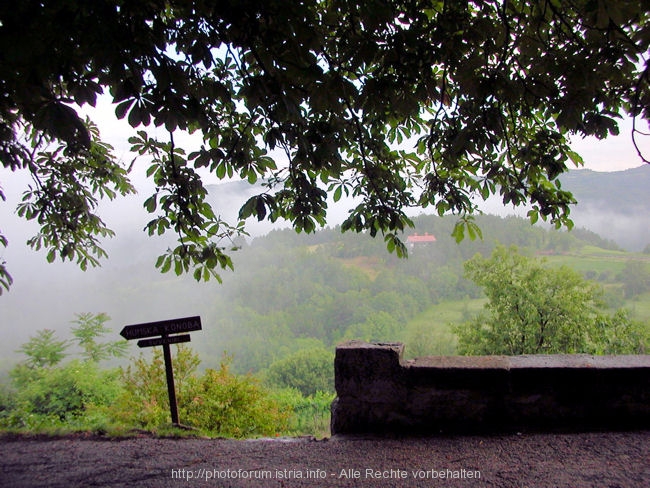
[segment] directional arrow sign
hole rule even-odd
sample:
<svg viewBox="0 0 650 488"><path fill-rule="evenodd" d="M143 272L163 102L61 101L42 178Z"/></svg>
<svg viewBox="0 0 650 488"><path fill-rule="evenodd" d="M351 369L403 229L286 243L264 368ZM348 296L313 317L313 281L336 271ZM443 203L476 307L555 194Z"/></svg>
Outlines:
<svg viewBox="0 0 650 488"><path fill-rule="evenodd" d="M190 341L190 335L181 333L202 330L200 316L194 316L183 318L125 326L119 334L127 340L154 337L151 339L141 340L137 343L139 347L149 347L162 345L164 358L169 399L171 419L173 424L178 425L179 421L170 348L169 344L186 342Z"/></svg>
<svg viewBox="0 0 650 488"><path fill-rule="evenodd" d="M127 340L136 339L195 331L202 329L200 316L188 317L156 322L147 323L125 326L119 334Z"/></svg>
<svg viewBox="0 0 650 488"><path fill-rule="evenodd" d="M158 346L166 344L174 344L179 343L190 342L191 338L189 334L182 334L184 335L179 335L149 339L143 339L138 341L137 344L139 348Z"/></svg>

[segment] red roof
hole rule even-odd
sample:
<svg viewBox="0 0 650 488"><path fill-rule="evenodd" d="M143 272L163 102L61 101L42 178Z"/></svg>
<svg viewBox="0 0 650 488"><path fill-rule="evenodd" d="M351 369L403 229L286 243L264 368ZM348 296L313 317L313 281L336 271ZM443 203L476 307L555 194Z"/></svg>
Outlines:
<svg viewBox="0 0 650 488"><path fill-rule="evenodd" d="M416 234L408 236L407 239L407 243L422 243L435 242L436 240L435 236L427 233L424 234L426 235L420 235Z"/></svg>

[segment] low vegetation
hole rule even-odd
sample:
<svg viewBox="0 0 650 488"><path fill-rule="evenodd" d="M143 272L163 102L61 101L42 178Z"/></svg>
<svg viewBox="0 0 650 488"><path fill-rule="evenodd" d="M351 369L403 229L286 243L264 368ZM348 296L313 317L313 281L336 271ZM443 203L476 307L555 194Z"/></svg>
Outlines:
<svg viewBox="0 0 650 488"><path fill-rule="evenodd" d="M27 359L12 370L12 384L4 389L0 401L0 427L5 430L19 432L59 433L79 430L120 435L142 430L166 434L173 432L169 419L169 404L162 353L156 348L151 359L134 358L126 368L101 369L97 357L87 357L62 363L63 354L51 355L52 350L61 351L67 346L49 331L42 331L21 349L28 352ZM191 348L179 344L176 349L173 361L178 410L182 426L194 435L235 438L310 434L324 436L329 432L329 406L333 398L332 392L318 391L305 395L285 381L285 388L269 389L251 375L234 375L230 369L230 358L224 357L218 369L208 369L199 374L200 358ZM326 371L326 377L308 376L317 384L325 384L331 377L331 371ZM273 369L279 377L287 377L281 363ZM90 339L96 344L97 334Z"/></svg>

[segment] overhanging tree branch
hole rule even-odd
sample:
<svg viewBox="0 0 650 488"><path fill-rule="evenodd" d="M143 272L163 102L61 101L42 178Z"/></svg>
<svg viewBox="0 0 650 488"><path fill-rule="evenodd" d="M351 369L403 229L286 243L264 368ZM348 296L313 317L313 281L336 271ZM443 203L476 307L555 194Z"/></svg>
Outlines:
<svg viewBox="0 0 650 488"><path fill-rule="evenodd" d="M412 182L419 178L425 186L419 206L435 205L439 213L475 211L472 197L501 193L504 201L540 207L529 218L547 217L558 225L568 225L569 194L552 184L570 159L578 161L565 140L571 134L604 137L617 131L617 115L633 116L632 142L642 162L650 162L641 150L639 122L648 119L649 68L638 63L648 53L650 6L647 2L509 1L416 3L406 0L284 2L280 1L189 3L175 0L151 0L147 2L87 2L82 5L54 0L24 0L0 3L0 159L4 168L47 174L56 163L69 175L100 165L109 171L103 180L98 171L67 187L74 201L86 201L114 186L128 193L127 173L78 118L79 107L93 105L103 91L111 93L118 118L125 118L135 130L135 152L154 158L166 151L171 168L153 167L151 179L177 178L176 194L179 215L156 218L147 229L155 235L175 223L189 248L180 247L190 261L180 259L180 270L221 266L230 267L228 258L212 250L211 238L236 227L221 223L207 203L195 169L208 168L219 178L238 176L253 183L276 168L268 152L277 146L286 150L291 171L271 178L279 192L263 195L243 212L276 220L282 213L300 230L310 230L325 222L326 193L317 184L347 180L353 195L366 195L375 200L366 208L352 209L358 219L347 228L397 235L407 223L403 210L413 204ZM151 126L200 132L205 144L186 158L172 137L166 149L142 135ZM68 258L71 248L56 223L70 208L44 213L43 239L55 243L54 256ZM92 237L107 231L99 219L89 218L80 222L76 238L98 252ZM42 141L60 148L56 161L40 158ZM411 153L393 147L416 140L419 147ZM34 128L27 142L19 140L24 127ZM156 195L144 203L155 212L158 203ZM161 269L170 270L175 262L162 259ZM340 197L342 183L328 186Z"/></svg>

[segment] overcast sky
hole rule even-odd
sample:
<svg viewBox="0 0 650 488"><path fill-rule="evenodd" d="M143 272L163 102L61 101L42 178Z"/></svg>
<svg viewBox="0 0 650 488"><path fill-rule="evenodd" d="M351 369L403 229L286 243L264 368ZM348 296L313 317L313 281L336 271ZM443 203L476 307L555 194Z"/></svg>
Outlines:
<svg viewBox="0 0 650 488"><path fill-rule="evenodd" d="M634 147L631 138L632 123L630 119L620 122L620 136L611 136L604 140L599 140L593 137L584 139L575 136L572 141L572 146L583 158L585 162L585 168L597 171L619 171L639 166L643 164ZM116 154L126 160L131 160L128 151L130 146L127 141L133 130L124 120L118 122L114 115L114 110L106 98L102 97L99 101L94 119L100 128L102 137L114 146ZM650 159L650 136L639 136L637 141L646 159ZM638 129L646 132L650 132L646 123L640 120ZM201 139L197 136L191 139L189 143L199 147ZM189 140L177 139L176 143L180 146ZM213 178L209 183L217 182L216 177L207 176L208 179ZM161 137L165 137L164 127L161 131Z"/></svg>
<svg viewBox="0 0 650 488"><path fill-rule="evenodd" d="M640 166L644 164L640 158L632 142L631 134L632 128L632 121L628 119L620 123L620 136L611 136L604 140L599 140L593 137L584 139L576 138L572 139L572 146L583 158L585 162L585 168L597 171L619 171ZM650 136L637 136L637 142L645 158L650 160ZM637 124L637 129L649 133L648 125L640 120Z"/></svg>
<svg viewBox="0 0 650 488"><path fill-rule="evenodd" d="M604 140L599 140L593 137L584 139L575 136L572 141L572 146L583 158L585 163L584 168L596 171L619 171L644 165L631 140L632 120L623 120L620 125L620 136L611 136ZM97 107L87 112L100 128L102 139L114 146L115 155L127 164L132 160L133 156L129 152L130 145L127 140L135 132L125 120L117 120L109 97L103 96L98 99ZM13 201L21 195L29 181L29 175L13 174L0 167L0 185L4 190L9 200ZM142 160L134 166L131 178L137 189L147 191L151 185L145 177L147 162ZM177 135L174 140L178 146L190 151L200 147L201 141L200 136L187 136ZM650 136L639 136L637 141L646 159L650 159ZM202 175L206 184L219 183L218 178L204 169ZM156 130L160 132L160 138L166 138L165 128L155 129L149 132L154 136ZM646 123L641 121L638 128L646 133L650 132Z"/></svg>

